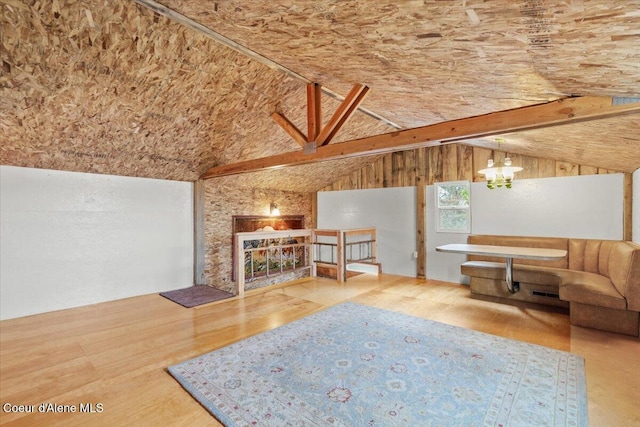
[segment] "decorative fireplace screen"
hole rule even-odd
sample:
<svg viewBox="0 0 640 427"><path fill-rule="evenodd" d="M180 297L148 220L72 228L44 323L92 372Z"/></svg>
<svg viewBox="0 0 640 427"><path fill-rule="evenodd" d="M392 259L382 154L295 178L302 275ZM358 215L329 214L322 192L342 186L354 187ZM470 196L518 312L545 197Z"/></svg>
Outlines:
<svg viewBox="0 0 640 427"><path fill-rule="evenodd" d="M286 237L256 240L249 240L244 242L244 247L245 261L244 259L245 281L248 277L252 280L262 277L280 273L298 268L304 266L307 257L306 252L307 245L303 242L299 243L295 237L287 236Z"/></svg>
<svg viewBox="0 0 640 427"><path fill-rule="evenodd" d="M266 232L286 230L295 230L304 229L304 215L263 216L252 215L232 216L233 249L232 278L233 282L237 280L237 254L239 253L237 249L236 238L236 233L259 232ZM264 256L266 259L266 253L262 254L257 251L252 251L254 254L254 272L263 271L266 273L267 265L266 260L259 259ZM272 252L269 256L271 263L268 270L272 271L272 268L280 268L274 264L279 263L279 255L274 257ZM254 248L269 246L269 242L261 242L257 240L247 244ZM284 264L291 262L283 259ZM276 242L270 242L272 246Z"/></svg>
<svg viewBox="0 0 640 427"><path fill-rule="evenodd" d="M311 269L311 240L312 230L296 230L265 231L236 233L235 238L236 266L236 294L243 294L245 283L255 280L301 269Z"/></svg>

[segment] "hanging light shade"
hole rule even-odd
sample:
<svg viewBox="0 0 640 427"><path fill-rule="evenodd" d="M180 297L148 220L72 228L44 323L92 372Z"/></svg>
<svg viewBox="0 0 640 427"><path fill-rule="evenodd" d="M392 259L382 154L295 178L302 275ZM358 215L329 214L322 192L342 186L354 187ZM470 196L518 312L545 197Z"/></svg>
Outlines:
<svg viewBox="0 0 640 427"><path fill-rule="evenodd" d="M515 176L515 172L523 171L523 167L512 166L511 159L506 157L503 164L494 164L494 160L489 158L487 168L478 171L478 173L485 175L487 186L490 189L503 186L508 189L512 188L512 182Z"/></svg>
<svg viewBox="0 0 640 427"><path fill-rule="evenodd" d="M270 212L271 216L280 216L280 212L279 207L277 203L272 202L270 205Z"/></svg>

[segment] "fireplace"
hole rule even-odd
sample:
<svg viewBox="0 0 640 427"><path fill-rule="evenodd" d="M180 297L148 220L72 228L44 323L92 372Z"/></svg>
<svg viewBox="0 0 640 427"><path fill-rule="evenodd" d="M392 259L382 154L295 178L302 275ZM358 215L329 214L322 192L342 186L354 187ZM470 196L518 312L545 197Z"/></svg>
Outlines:
<svg viewBox="0 0 640 427"><path fill-rule="evenodd" d="M235 237L236 233L242 232L273 231L295 229L304 229L304 215L263 216L246 216L234 215L232 218L233 236L232 246L233 250L232 269L232 280L236 281L236 250Z"/></svg>

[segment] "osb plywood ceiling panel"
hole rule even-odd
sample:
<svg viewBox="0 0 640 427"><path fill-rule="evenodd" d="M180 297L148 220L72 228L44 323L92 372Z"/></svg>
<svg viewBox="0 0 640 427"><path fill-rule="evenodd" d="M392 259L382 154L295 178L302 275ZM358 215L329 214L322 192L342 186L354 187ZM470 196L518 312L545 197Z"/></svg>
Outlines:
<svg viewBox="0 0 640 427"><path fill-rule="evenodd" d="M195 180L210 166L294 150L300 147L269 117L273 111L281 111L301 127L307 118L300 106L306 103L306 88L304 84L181 26L130 2L39 2L33 5L11 0L3 5L3 59L0 131L2 135L1 164L180 180ZM389 131L387 126L361 113L353 117L348 128L336 140L342 140ZM271 175L266 183L276 188L289 186L289 178ZM321 187L332 182L330 173L321 172L312 184ZM335 109L339 102L330 98L324 101L328 111Z"/></svg>
<svg viewBox="0 0 640 427"><path fill-rule="evenodd" d="M345 93L354 81L369 84L373 89L366 103L374 110L385 112L389 118L405 127L412 127L550 100L570 94L591 95L627 95L638 92L640 52L638 46L640 31L638 4L635 0L552 1L538 0L476 0L442 1L435 0L355 1L277 0L271 2L163 0L162 3L249 48L309 78Z"/></svg>
<svg viewBox="0 0 640 427"><path fill-rule="evenodd" d="M510 152L516 152L521 155L546 158L561 161L571 159L571 163L602 168L611 170L630 171L640 166L640 135L636 132L640 131L640 115L598 119L600 120L563 125L558 128L546 128L506 134L498 138L479 140L474 140L476 146L481 146L493 149L500 149ZM631 165L631 169L622 168L624 164ZM622 161L618 156L622 156L626 158Z"/></svg>
<svg viewBox="0 0 640 427"><path fill-rule="evenodd" d="M99 0L2 0L1 7L0 130L1 164L180 180L195 180L210 167L301 149L269 116L277 110L304 131L306 127L305 82L294 73L345 96L354 83L367 84L371 89L362 106L405 128L414 127L544 102L572 95L640 97L640 13L637 0L536 0L384 1L276 0L267 2L231 0L164 0L160 3L293 72L287 74L128 0L103 1ZM640 115L633 115L506 135L509 152L554 158L608 169L632 171L640 167ZM362 157L250 174L244 182L259 187L312 192L375 159ZM392 127L361 112L355 114L338 134L334 143L392 131ZM340 102L324 95L323 106L325 122ZM467 143L495 148L492 138Z"/></svg>

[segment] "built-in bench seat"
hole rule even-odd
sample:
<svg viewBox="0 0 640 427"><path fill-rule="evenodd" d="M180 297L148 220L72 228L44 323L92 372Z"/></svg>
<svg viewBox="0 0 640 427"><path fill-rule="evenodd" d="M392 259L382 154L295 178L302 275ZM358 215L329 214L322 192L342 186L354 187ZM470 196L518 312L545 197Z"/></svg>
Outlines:
<svg viewBox="0 0 640 427"><path fill-rule="evenodd" d="M468 261L461 265L462 274L470 276L470 287L473 294L538 303L569 308L571 324L637 336L640 334L640 245L624 241L483 235L472 235L467 239L469 244L565 249L568 254L565 259L549 261L513 259L513 280L519 283L520 291L512 295L506 288L504 259L469 254Z"/></svg>

